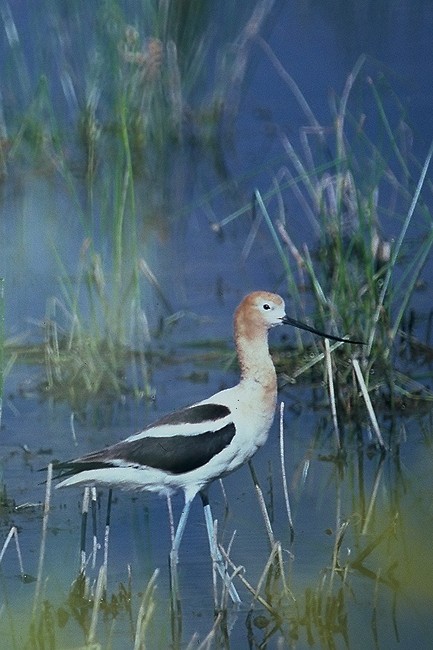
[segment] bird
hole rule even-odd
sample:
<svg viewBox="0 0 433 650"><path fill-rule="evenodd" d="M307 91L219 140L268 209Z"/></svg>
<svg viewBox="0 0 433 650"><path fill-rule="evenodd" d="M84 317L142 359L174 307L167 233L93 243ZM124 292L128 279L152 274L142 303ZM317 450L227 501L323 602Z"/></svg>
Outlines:
<svg viewBox="0 0 433 650"><path fill-rule="evenodd" d="M172 570L177 563L179 549L193 499L199 494L202 501L212 560L226 584L233 602L240 602L239 595L226 573L226 569L216 543L212 515L207 490L211 483L235 471L251 459L258 449L265 444L274 419L277 399L277 374L269 351L268 330L281 325L290 325L333 340L354 343L361 343L322 332L288 316L282 296L266 291L255 291L245 296L234 313L234 338L241 378L235 386L222 390L207 398L162 417L142 430L110 446L69 461L53 463L53 469L61 480L55 488L75 486L94 486L153 492L168 499L177 491L184 491L184 504L172 542L170 554Z"/></svg>

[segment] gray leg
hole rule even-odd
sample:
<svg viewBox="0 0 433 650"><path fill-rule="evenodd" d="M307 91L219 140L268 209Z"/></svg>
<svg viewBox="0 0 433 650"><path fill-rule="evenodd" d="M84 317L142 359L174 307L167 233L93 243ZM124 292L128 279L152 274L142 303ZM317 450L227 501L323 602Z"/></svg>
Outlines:
<svg viewBox="0 0 433 650"><path fill-rule="evenodd" d="M169 557L170 577L172 611L173 620L178 620L180 612L179 588L177 568L178 560L178 553L188 517L192 501L193 500L186 500L179 521L176 531L172 540L172 546ZM168 498L169 513L172 518L171 507L171 502Z"/></svg>
<svg viewBox="0 0 433 650"><path fill-rule="evenodd" d="M190 509L191 508L192 500L186 500L177 527L173 540L170 555L170 563L172 568L177 564L178 560L178 553L181 542L184 532Z"/></svg>
<svg viewBox="0 0 433 650"><path fill-rule="evenodd" d="M177 553L179 549L180 545L182 539L189 513L192 502L192 500L186 501L180 517L174 538L173 545L172 549Z"/></svg>

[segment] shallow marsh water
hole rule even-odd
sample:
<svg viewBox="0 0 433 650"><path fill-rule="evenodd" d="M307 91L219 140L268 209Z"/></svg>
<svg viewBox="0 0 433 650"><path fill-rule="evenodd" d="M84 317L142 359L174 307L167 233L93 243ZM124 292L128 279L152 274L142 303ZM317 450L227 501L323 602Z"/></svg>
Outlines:
<svg viewBox="0 0 433 650"><path fill-rule="evenodd" d="M274 160L283 156L275 131L295 132L306 121L259 48L255 49L235 128L235 145L226 152L229 188L210 195L220 181L207 159L184 172L188 187L180 200L185 221L171 219L179 205L169 206L167 224L159 214L139 245L178 317L153 344L170 362L150 364L150 379L156 400L106 399L82 405L84 417L74 416L76 443L71 432L71 406L45 398L35 388L43 376L43 367L16 363L6 381L0 446L3 483L16 508L7 503L1 512L0 531L4 540L13 524L17 526L27 581L21 582L14 544L9 545L1 564L0 646L7 648L27 647L41 540L44 475L36 472L53 458L69 458L116 441L172 409L190 403L237 381L233 367L209 360L191 361L195 348L182 348L183 343L221 340L230 346L231 314L242 295L255 288L285 289L281 266L267 228L260 229L248 256L243 257L251 225L248 212L218 234L209 225L247 203L255 186L267 189L275 173ZM294 384L279 393L285 404L285 461L296 536L291 544L284 499L279 456L277 417L268 443L254 461L272 517L276 539L281 541L288 583L295 599L282 602L277 622L256 602L250 615L251 595L239 584L244 603L238 613L229 608L227 640L222 624L213 641L216 647L256 647L397 648L428 647L433 637L432 485L433 441L431 413L415 407L379 420L389 450L384 459L368 445L371 434L366 422L344 422L345 457L336 459L330 410L325 389ZM277 2L266 35L321 120L329 122L328 89L339 93L358 56L364 52L383 61L410 109L416 154L422 161L432 135L430 74L432 9L418 2L401 4L399 10L377 2L383 20L332 13L332 2L313 10ZM22 336L24 341L40 340L47 300L60 294L58 256L72 279L86 232L77 215L75 200L54 173L35 175L19 170L3 183L1 275L6 276L6 335ZM159 568L155 609L145 636L148 648L166 648L172 643L167 556L170 541L166 504L152 495L114 494L108 565L108 607L100 616L96 637L103 647L132 648L140 597L155 569ZM85 644L91 609L69 595L79 567L81 495L79 489L52 493L42 587L45 615L40 617L39 647L79 647ZM230 556L256 587L269 556L268 540L247 467L225 480L228 512L218 484L210 494L222 541L227 546L236 529ZM183 646L197 634L199 642L210 632L214 620L210 561L200 503L193 507L181 550L180 565ZM414 307L420 319L420 337L428 343L428 316L431 309L431 260L427 260L423 276L424 290L415 293ZM169 312L153 289L144 282L143 297L151 332ZM290 206L290 221L299 245L305 240L305 214ZM413 360L404 369L430 382L432 363ZM384 231L391 240L398 235L402 218L383 212ZM97 512L99 539L102 544L107 494L100 493ZM337 571L331 572L337 531L342 525ZM151 188L137 184L144 215ZM430 224L414 223L412 240L422 237ZM87 570L94 581L103 556L99 550L95 569ZM272 343L286 343L280 331L271 334ZM102 235L98 244L105 253L110 245ZM175 500L175 515L180 515L181 498ZM276 578L275 603L282 584ZM365 83L358 97L364 102Z"/></svg>
<svg viewBox="0 0 433 650"><path fill-rule="evenodd" d="M289 585L295 600L284 604L282 618L266 647L307 647L309 641L331 647L408 647L416 638L422 646L433 632L431 609L433 594L433 564L430 546L433 531L430 494L433 457L430 415L398 421L399 432L391 433L392 449L382 461L379 453L368 454L368 430L354 431L347 425L346 457L336 462L332 429L326 406L313 411L311 389L293 386L279 396L285 401L285 461L296 536L291 544L282 486L277 422L265 447L254 461L271 515L276 539L281 541ZM70 413L65 405L51 405L35 397L22 398L10 386L15 410L4 421L3 479L18 508L3 514L1 529L4 538L12 525L17 525L26 575L36 576L41 536L41 509L44 493L43 476L36 472L52 457L69 457L109 443L133 431L145 422L173 407L173 391L160 390L156 406L149 409L128 399L111 413L111 424L98 422L97 408L87 422L75 422L76 445L69 427ZM121 648L134 635L130 615L121 598L121 583L127 591L130 578L132 620L137 612L140 593L158 566L155 614L146 635L149 647L166 647L170 644L168 567L169 529L165 502L153 496L115 493L112 512L108 568L108 601L117 595L118 604L101 617L97 639L108 647ZM78 615L68 594L79 567L81 491L67 490L52 493L44 571L43 595L47 610L51 607L57 648L86 642L81 626L90 616L81 611L81 620L72 621ZM268 541L248 469L244 468L223 481L228 499L228 513L218 484L210 490L214 514L218 518L220 539L226 546L235 530L231 559L245 568L245 577L256 586L269 556ZM213 617L211 570L201 504L194 504L180 553L180 567L183 640L186 644L196 633L201 640L211 630ZM21 583L15 550L11 544L2 563L2 636L12 647L22 647L28 635L28 618L34 593L35 582ZM231 647L245 647L250 634L258 643L276 624L263 607L256 603L251 611L252 595L239 586L245 604L236 613L229 607ZM235 379L235 374L214 372L208 383L192 387L198 397L217 389L223 380ZM331 578L336 529L347 525L337 557L342 571ZM97 513L99 543L103 542L107 494L99 494ZM175 373L179 390L189 383L179 379L178 369L158 373L165 385ZM23 367L16 372L19 386L34 370ZM95 579L103 556L99 550L95 569L88 568L89 577ZM175 512L178 517L182 499L175 499ZM89 531L86 545L92 545Z"/></svg>

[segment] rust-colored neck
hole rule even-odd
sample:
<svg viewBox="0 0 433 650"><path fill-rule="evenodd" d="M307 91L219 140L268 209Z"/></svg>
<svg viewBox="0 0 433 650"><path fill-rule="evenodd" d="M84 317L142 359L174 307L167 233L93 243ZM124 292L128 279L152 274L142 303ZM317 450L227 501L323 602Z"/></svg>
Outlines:
<svg viewBox="0 0 433 650"><path fill-rule="evenodd" d="M235 313L234 321L235 341L241 373L241 384L246 382L260 386L268 393L274 393L276 398L277 384L275 368L271 357L269 353L268 340L268 327L260 318L250 311L243 309L241 304Z"/></svg>

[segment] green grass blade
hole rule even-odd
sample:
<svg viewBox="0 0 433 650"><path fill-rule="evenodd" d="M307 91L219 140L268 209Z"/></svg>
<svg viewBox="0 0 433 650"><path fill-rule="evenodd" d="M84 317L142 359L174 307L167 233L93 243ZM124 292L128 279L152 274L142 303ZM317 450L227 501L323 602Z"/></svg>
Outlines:
<svg viewBox="0 0 433 650"><path fill-rule="evenodd" d="M387 272L385 276L383 286L379 298L376 310L374 317L367 348L367 355L371 350L376 332L376 328L389 286L394 268L409 226L413 216L424 182L430 163L433 153L433 141L432 141L422 169L420 177L408 212L398 239L395 246L392 250L391 261Z"/></svg>

